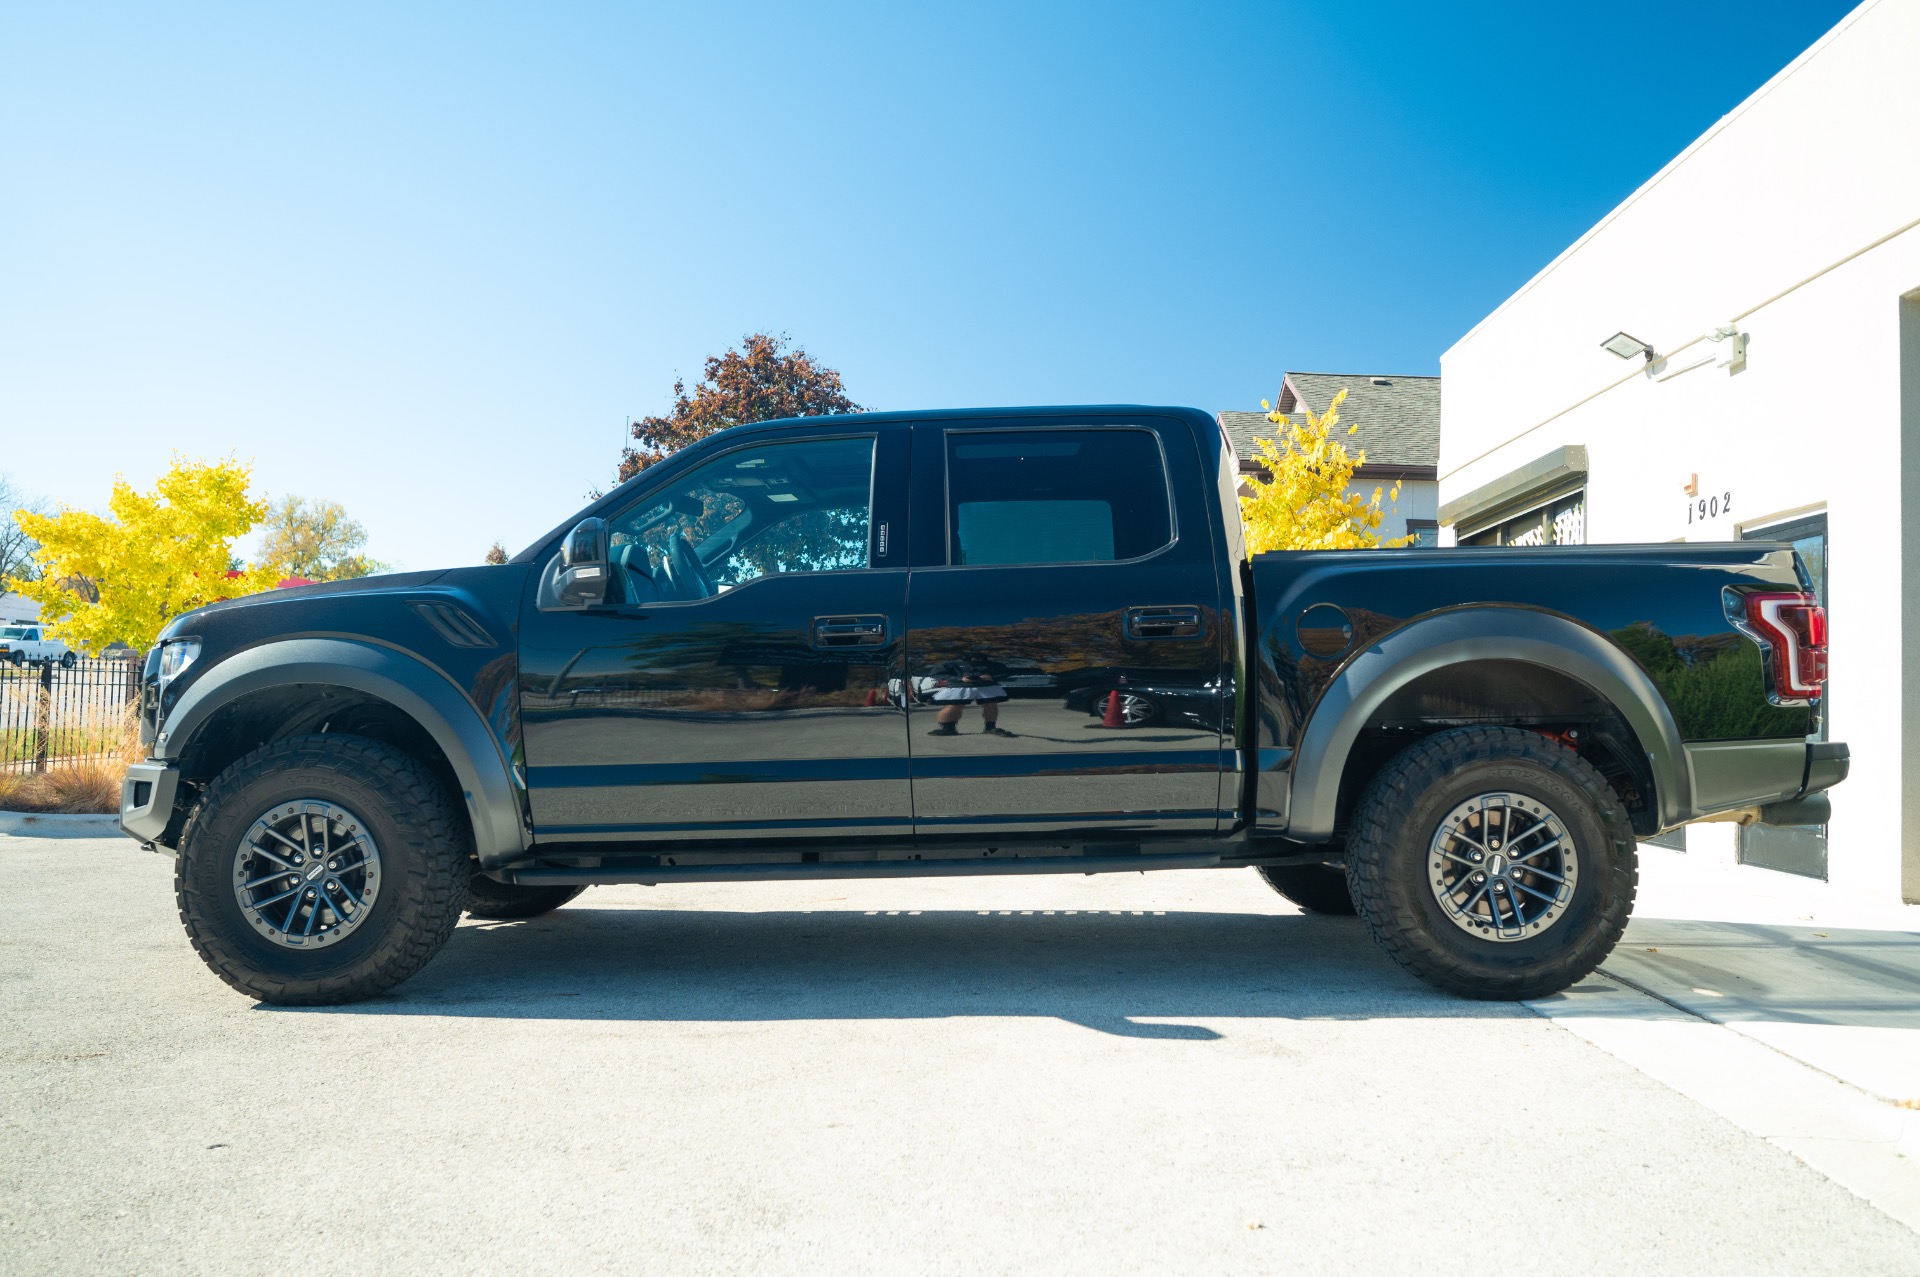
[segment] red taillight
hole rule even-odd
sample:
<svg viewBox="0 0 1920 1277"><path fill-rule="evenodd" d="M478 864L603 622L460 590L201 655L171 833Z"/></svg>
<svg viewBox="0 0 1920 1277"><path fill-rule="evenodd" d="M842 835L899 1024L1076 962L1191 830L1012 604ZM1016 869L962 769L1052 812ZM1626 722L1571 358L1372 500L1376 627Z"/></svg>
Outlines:
<svg viewBox="0 0 1920 1277"><path fill-rule="evenodd" d="M1781 701L1807 701L1820 698L1827 675L1827 620L1825 610L1809 594L1795 593L1752 593L1745 596L1745 612L1750 627L1768 647L1774 694Z"/></svg>

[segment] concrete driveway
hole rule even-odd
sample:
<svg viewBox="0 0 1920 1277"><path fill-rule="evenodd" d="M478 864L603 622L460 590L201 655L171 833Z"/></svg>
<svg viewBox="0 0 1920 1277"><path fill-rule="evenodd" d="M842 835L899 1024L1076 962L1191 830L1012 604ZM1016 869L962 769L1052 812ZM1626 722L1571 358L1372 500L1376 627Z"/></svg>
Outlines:
<svg viewBox="0 0 1920 1277"><path fill-rule="evenodd" d="M269 1010L226 989L191 954L174 913L170 862L120 839L0 839L0 1270L33 1272L943 1272L1396 1271L1913 1273L1920 1238L1804 1164L1523 1006L1466 1003L1431 992L1387 963L1353 920L1300 916L1246 870L1119 876L594 889L558 914L523 924L465 924L427 972L380 1001L334 1010Z"/></svg>

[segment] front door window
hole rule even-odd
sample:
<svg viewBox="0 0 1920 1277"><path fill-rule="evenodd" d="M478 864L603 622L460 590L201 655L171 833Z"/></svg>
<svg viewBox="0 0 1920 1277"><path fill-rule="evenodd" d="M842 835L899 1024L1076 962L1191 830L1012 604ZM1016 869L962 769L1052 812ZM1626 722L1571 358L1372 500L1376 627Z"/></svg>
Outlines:
<svg viewBox="0 0 1920 1277"><path fill-rule="evenodd" d="M872 437L770 444L740 449L720 456L613 520L609 534L615 603L696 602L770 575L868 568L870 559L873 441Z"/></svg>

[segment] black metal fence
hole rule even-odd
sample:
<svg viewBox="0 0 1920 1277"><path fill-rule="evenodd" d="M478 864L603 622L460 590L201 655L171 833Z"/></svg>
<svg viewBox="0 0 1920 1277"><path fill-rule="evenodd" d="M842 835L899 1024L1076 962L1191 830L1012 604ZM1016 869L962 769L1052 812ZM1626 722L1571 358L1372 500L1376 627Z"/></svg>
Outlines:
<svg viewBox="0 0 1920 1277"><path fill-rule="evenodd" d="M67 665L62 658L16 662L0 655L0 771L45 771L51 766L119 755L127 746L139 695L139 666L131 660L75 658Z"/></svg>

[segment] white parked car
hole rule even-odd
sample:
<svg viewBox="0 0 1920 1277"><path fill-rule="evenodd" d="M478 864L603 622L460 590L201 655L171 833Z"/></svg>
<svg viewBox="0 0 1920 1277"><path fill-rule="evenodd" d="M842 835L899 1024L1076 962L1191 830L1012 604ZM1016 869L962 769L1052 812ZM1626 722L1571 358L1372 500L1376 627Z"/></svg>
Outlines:
<svg viewBox="0 0 1920 1277"><path fill-rule="evenodd" d="M72 668L77 656L63 641L42 638L42 627L36 623L0 626L0 659L18 666L27 661L56 660L63 668Z"/></svg>

